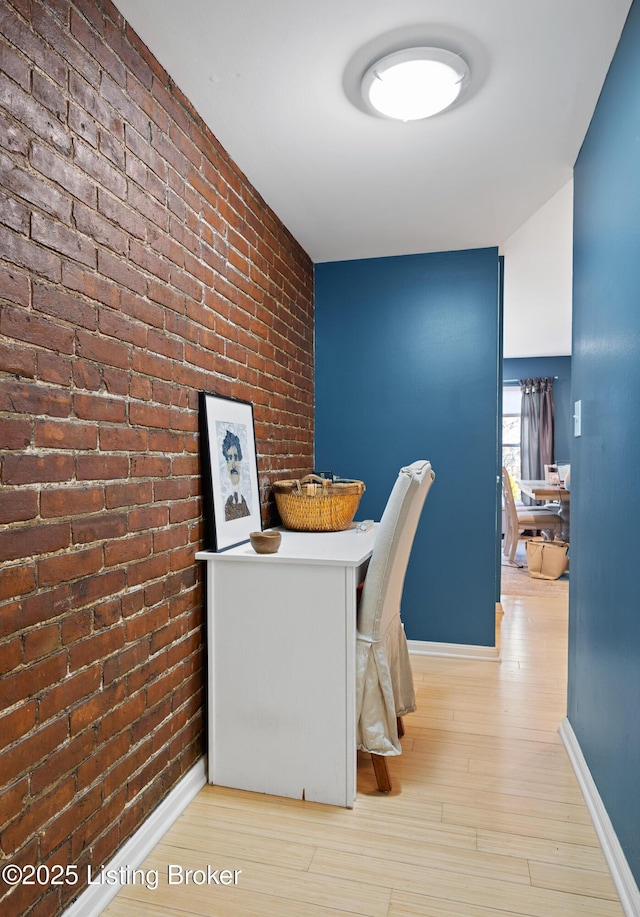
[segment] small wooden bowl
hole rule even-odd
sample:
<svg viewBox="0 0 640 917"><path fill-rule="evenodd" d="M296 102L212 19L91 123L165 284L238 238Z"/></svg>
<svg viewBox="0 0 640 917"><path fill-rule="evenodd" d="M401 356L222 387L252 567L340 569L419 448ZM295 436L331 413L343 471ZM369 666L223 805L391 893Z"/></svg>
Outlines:
<svg viewBox="0 0 640 917"><path fill-rule="evenodd" d="M273 530L254 532L250 533L250 538L251 544L255 552L261 554L270 554L278 552L281 542L281 533Z"/></svg>

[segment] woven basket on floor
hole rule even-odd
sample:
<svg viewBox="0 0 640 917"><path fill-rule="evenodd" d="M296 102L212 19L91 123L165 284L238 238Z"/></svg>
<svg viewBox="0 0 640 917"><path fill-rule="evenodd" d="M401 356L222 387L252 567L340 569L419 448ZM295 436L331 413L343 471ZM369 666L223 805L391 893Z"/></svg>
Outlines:
<svg viewBox="0 0 640 917"><path fill-rule="evenodd" d="M354 517L365 488L363 481L333 482L311 474L300 480L286 480L273 483L273 488L276 504L284 526L289 529L300 531L320 532L341 531L349 528Z"/></svg>

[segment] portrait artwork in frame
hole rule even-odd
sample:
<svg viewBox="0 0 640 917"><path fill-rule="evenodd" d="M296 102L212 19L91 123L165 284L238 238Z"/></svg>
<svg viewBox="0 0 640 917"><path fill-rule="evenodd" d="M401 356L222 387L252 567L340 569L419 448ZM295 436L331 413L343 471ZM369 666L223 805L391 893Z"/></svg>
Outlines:
<svg viewBox="0 0 640 917"><path fill-rule="evenodd" d="M206 392L199 392L199 419L206 550L220 552L248 541L251 531L262 531L253 412L252 403Z"/></svg>

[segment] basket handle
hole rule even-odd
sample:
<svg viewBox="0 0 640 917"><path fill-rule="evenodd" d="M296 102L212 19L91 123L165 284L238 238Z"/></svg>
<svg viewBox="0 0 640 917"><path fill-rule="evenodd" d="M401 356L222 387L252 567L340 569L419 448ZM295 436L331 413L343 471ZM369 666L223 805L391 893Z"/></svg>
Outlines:
<svg viewBox="0 0 640 917"><path fill-rule="evenodd" d="M314 474L310 474L300 479L299 479L294 482L295 486L295 492L298 496L302 493L301 485L309 483L321 483L326 488L331 483L328 479L322 478Z"/></svg>
<svg viewBox="0 0 640 917"><path fill-rule="evenodd" d="M320 483L324 486L328 486L331 482L326 478L322 478L314 474L310 474L301 479L300 484L315 482L313 483Z"/></svg>

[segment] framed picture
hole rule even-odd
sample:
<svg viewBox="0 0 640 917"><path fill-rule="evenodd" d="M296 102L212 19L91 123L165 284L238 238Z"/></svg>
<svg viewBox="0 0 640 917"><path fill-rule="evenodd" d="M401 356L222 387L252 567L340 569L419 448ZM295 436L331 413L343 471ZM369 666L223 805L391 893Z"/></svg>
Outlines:
<svg viewBox="0 0 640 917"><path fill-rule="evenodd" d="M206 549L219 552L248 541L250 532L262 530L252 403L204 392L199 392L199 407L200 446L203 489Z"/></svg>

